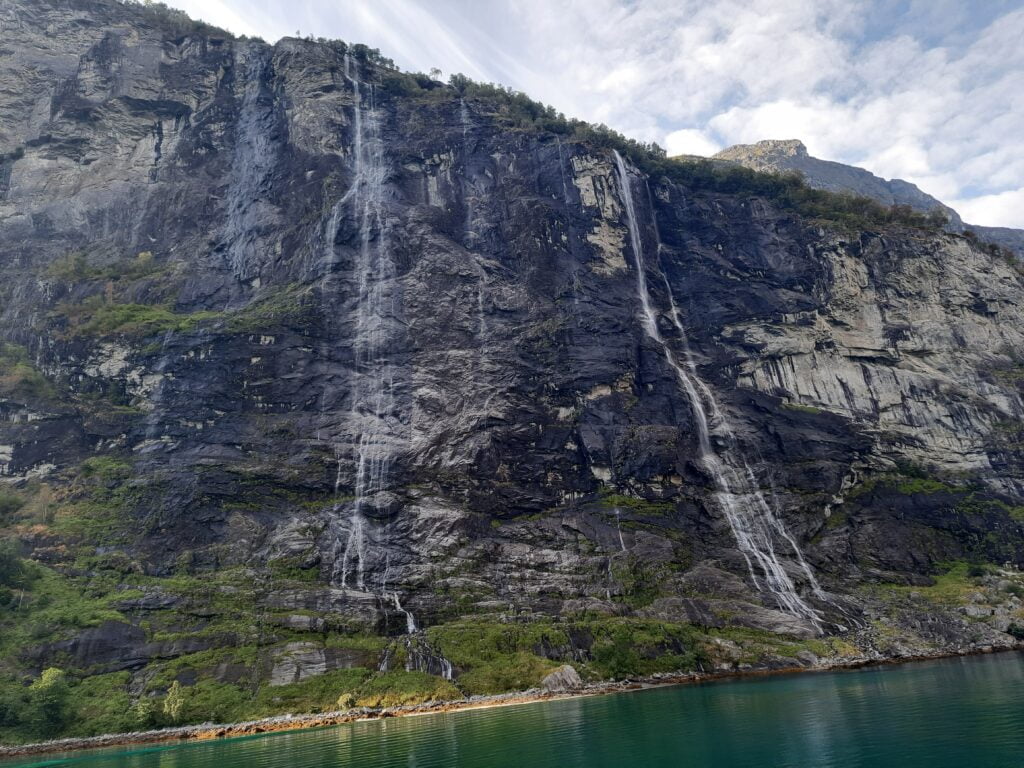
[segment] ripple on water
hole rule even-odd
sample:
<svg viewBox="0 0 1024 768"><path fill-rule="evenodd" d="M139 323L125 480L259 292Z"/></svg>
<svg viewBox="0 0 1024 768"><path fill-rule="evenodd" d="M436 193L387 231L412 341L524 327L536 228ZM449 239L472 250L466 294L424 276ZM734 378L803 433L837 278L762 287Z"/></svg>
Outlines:
<svg viewBox="0 0 1024 768"><path fill-rule="evenodd" d="M0 764L4 768L63 764L91 768L334 768L345 766L364 768L450 766L529 768L615 767L733 768L796 767L1003 768L1024 765L1024 654L1010 653L849 671L718 682L595 697L356 723L328 728L154 748L121 748Z"/></svg>

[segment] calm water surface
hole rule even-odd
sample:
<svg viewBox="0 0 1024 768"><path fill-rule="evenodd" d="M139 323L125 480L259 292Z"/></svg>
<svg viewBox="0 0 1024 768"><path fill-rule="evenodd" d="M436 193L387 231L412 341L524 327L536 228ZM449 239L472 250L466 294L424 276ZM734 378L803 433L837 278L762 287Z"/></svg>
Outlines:
<svg viewBox="0 0 1024 768"><path fill-rule="evenodd" d="M464 766L534 768L664 766L729 768L779 766L898 766L902 768L1015 768L1024 765L1024 654L1012 653L862 670L712 683L562 701L351 724L315 730L156 748L130 747L7 763L1 766L64 765L88 768L251 768L278 766L290 768Z"/></svg>

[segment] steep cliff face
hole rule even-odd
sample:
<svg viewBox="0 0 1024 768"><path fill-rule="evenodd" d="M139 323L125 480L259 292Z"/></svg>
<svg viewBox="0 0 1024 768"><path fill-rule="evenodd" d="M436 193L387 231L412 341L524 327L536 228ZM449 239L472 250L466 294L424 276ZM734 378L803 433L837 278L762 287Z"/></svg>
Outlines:
<svg viewBox="0 0 1024 768"><path fill-rule="evenodd" d="M930 619L929 583L959 561L1024 564L1024 480L1020 437L1024 280L1019 269L956 235L916 229L844 232L784 214L763 199L708 193L653 175L594 142L510 123L499 101L393 72L361 48L299 40L242 41L139 7L95 0L4 3L0 110L3 376L2 472L16 500L5 522L27 555L75 582L118 583L89 629L61 628L32 642L21 663L36 669L62 657L85 671L134 670L137 689L163 690L152 672L168 659L253 643L263 656L249 671L281 685L341 667L376 668L374 652L323 641L333 633L409 634L469 617L599 616L712 627L747 626L800 636L845 633L866 652L899 637L916 649L1011 643L1019 598L991 588L991 612ZM535 646L540 674L560 661L599 660L600 631L591 627ZM440 633L402 650L410 668L451 676L456 642ZM678 640L659 640L649 653L683 661ZM231 666L209 674L234 685Z"/></svg>

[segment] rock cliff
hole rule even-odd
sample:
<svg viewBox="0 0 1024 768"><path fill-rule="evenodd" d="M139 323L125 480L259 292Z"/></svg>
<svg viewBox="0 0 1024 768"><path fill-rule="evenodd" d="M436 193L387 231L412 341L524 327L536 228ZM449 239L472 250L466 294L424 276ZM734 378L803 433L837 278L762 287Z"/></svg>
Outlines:
<svg viewBox="0 0 1024 768"><path fill-rule="evenodd" d="M1024 505L1024 279L1019 266L954 233L891 224L856 230L798 216L762 197L692 186L591 134L520 119L509 95L402 74L365 47L287 38L274 45L235 38L161 9L103 0L5 0L0 7L0 261L3 265L0 454L4 534L20 548L3 596L9 637L2 674L13 680L57 664L138 706L175 682L276 708L257 691L332 675L371 701L399 671L440 681L425 696L531 687L564 662L603 677L794 656L808 642L817 654L885 655L1013 644L1021 619Z"/></svg>

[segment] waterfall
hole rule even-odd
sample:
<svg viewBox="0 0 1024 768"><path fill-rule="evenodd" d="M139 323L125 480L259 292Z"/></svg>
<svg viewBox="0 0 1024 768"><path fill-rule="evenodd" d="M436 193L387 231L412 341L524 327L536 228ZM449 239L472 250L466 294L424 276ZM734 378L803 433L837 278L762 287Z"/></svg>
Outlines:
<svg viewBox="0 0 1024 768"><path fill-rule="evenodd" d="M402 606L397 592L392 592L391 594L395 608L402 613L403 613L406 619L407 634L413 634L417 632L417 628L413 614Z"/></svg>
<svg viewBox="0 0 1024 768"><path fill-rule="evenodd" d="M474 224L476 193L470 174L469 161L473 151L470 142L470 132L473 126L469 110L464 99L460 99L460 108L459 112L462 137L462 194L465 211L464 234L464 245L468 251L483 244ZM488 358L487 349L488 327L486 313L486 301L487 273L479 261L474 257L472 261L477 273L476 299L477 325L476 334L479 346L475 364L475 368L478 378L482 378L482 372L487 368ZM485 386L481 380L479 386Z"/></svg>
<svg viewBox="0 0 1024 768"><path fill-rule="evenodd" d="M820 631L821 625L819 615L798 593L775 550L775 538L779 537L788 544L816 596L822 597L823 593L797 545L761 492L749 464L743 456L734 433L711 390L698 376L674 299L669 291L673 322L679 335L684 353L683 363L679 362L658 328L656 315L647 286L642 244L629 173L620 154L614 150L617 173L628 225L630 242L636 264L637 288L642 310L642 325L646 334L661 350L691 406L696 427L700 461L715 483L715 498L728 522L755 586L772 594L781 608L796 616L808 620ZM712 434L721 447L722 455L712 443Z"/></svg>
<svg viewBox="0 0 1024 768"><path fill-rule="evenodd" d="M472 185L470 180L469 165L469 159L471 154L469 133L472 127L469 111L464 99L460 99L460 122L462 138L463 166L462 180L463 184L463 202L465 209L465 219L464 228L465 244L467 248L471 248L475 242L476 236L473 223L474 210Z"/></svg>
<svg viewBox="0 0 1024 768"><path fill-rule="evenodd" d="M563 197L563 201L566 205L570 205L570 201L565 174L565 163L563 155L563 149L559 138L556 134L556 143L559 160L559 168Z"/></svg>
<svg viewBox="0 0 1024 768"><path fill-rule="evenodd" d="M354 99L352 162L355 177L350 188L332 209L325 238L325 249L333 262L334 239L342 212L348 210L360 233L353 268L357 283L352 343L354 365L349 418L355 444L334 440L336 468L334 514L339 513L344 505L339 492L342 482L342 469L346 451L355 450L355 500L349 505L350 513L336 539L332 579L344 587L354 586L365 591L370 552L368 511L375 505L375 497L387 488L391 459L399 437L395 393L395 369L391 361L396 333L396 267L388 246L389 223L386 209L385 184L388 172L374 85L364 87L351 60L346 55L344 75L352 86Z"/></svg>

